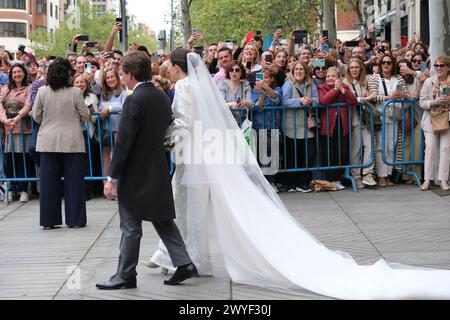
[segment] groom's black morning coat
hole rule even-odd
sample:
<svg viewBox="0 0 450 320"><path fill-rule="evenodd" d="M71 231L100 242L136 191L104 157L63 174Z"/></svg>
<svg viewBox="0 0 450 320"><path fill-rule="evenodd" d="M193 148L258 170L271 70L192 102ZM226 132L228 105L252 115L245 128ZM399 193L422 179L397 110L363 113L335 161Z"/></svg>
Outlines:
<svg viewBox="0 0 450 320"><path fill-rule="evenodd" d="M148 221L161 221L175 219L175 213L173 197L168 165L163 145L165 134L172 117L171 107L169 99L165 93L158 89L151 83L143 83L136 88L133 94L127 97L124 103L121 120L109 172L109 176L118 180L118 200L123 207L136 218Z"/></svg>

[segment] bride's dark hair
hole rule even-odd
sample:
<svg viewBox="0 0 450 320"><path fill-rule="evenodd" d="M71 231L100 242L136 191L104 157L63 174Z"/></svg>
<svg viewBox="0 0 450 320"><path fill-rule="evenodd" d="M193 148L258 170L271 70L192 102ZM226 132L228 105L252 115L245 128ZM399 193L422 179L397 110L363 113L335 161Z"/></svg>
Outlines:
<svg viewBox="0 0 450 320"><path fill-rule="evenodd" d="M173 65L178 65L181 69L183 72L188 73L187 54L191 52L190 51L182 48L178 48L171 52L169 58Z"/></svg>

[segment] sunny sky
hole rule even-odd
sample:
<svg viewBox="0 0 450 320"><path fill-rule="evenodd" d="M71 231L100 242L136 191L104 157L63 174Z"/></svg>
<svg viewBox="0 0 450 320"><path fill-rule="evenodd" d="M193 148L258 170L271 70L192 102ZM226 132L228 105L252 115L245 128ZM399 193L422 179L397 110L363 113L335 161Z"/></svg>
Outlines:
<svg viewBox="0 0 450 320"><path fill-rule="evenodd" d="M127 0L128 6L128 10L129 14L135 15L138 19L138 21L143 22L148 25L151 29L157 33L159 30L163 29L170 30L170 23L166 25L164 21L165 16L168 21L170 14L170 0ZM177 3L179 1L173 1Z"/></svg>

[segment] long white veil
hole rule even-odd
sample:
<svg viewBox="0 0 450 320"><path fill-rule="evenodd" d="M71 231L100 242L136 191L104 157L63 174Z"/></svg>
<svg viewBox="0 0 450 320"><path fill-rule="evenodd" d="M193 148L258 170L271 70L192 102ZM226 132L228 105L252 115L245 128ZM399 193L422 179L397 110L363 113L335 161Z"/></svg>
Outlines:
<svg viewBox="0 0 450 320"><path fill-rule="evenodd" d="M228 274L234 282L282 290L294 290L302 288L327 296L343 299L416 299L421 298L450 299L450 271L418 268L400 265L391 265L382 260L372 265L366 266L358 265L348 254L328 249L317 240L291 216L278 196L264 177L234 118L200 57L194 53L189 53L187 57L188 61L188 75L190 79L190 93L192 100L194 124L203 129L193 134L190 150L197 155L203 155L202 160L194 163L185 163L186 169L182 183L187 185L204 184L209 186L217 235ZM232 143L225 139L233 135ZM232 153L233 157L226 157Z"/></svg>

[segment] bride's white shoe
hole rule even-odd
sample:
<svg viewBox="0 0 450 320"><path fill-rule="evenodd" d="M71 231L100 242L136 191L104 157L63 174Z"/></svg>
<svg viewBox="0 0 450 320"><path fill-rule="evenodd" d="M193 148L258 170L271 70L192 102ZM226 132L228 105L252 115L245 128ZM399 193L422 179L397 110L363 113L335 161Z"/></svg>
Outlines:
<svg viewBox="0 0 450 320"><path fill-rule="evenodd" d="M142 265L143 265L149 268L157 268L161 267L159 265L155 263L150 260L148 261L141 261Z"/></svg>

